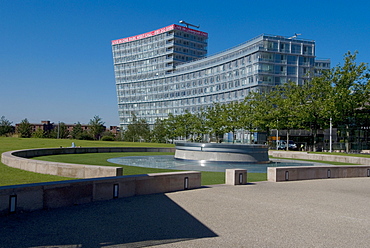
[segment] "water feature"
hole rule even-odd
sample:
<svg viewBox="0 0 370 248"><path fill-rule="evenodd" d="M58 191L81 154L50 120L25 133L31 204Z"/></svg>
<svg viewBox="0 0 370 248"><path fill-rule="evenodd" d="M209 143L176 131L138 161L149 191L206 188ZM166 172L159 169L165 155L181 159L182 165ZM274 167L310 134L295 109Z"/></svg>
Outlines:
<svg viewBox="0 0 370 248"><path fill-rule="evenodd" d="M175 159L173 155L160 155L156 156L139 156L121 157L108 159L108 162L123 165L152 168L183 170L206 171L224 172L226 169L239 168L243 169L247 169L249 173L267 173L267 167L274 167L297 166L302 166L323 165L319 163L303 162L291 160L278 159L274 159L269 162L271 163L264 163L232 162L217 162L213 161L193 160L183 160Z"/></svg>
<svg viewBox="0 0 370 248"><path fill-rule="evenodd" d="M268 151L268 147L264 145L256 144L236 144L214 143L202 143L182 142L180 143L176 143L176 147L175 158L187 160L215 161L220 162L238 162L261 163L269 163Z"/></svg>

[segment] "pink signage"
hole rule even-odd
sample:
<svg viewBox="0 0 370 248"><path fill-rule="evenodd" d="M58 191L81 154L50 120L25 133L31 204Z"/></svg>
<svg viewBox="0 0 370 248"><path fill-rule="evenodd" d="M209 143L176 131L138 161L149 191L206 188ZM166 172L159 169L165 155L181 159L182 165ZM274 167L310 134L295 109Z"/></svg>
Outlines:
<svg viewBox="0 0 370 248"><path fill-rule="evenodd" d="M174 29L184 31L192 34L199 35L206 37L208 37L208 33L192 29L174 24L171 25L157 30L156 30L142 34L125 38L120 39L112 41L112 45L115 45L123 43L137 40L149 37L163 33Z"/></svg>

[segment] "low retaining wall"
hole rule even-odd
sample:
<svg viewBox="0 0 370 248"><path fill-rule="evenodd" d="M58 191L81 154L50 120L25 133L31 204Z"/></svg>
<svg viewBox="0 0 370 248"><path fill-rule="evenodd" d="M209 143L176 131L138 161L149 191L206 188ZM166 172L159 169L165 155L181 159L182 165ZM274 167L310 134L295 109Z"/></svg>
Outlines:
<svg viewBox="0 0 370 248"><path fill-rule="evenodd" d="M269 155L277 158L281 157L282 158L289 158L298 159L313 160L330 161L346 163L354 164L369 165L370 165L370 158L358 157L335 155L335 153L332 154L334 155L320 154L314 154L306 152L295 152L283 151L279 151L270 150Z"/></svg>
<svg viewBox="0 0 370 248"><path fill-rule="evenodd" d="M70 206L92 202L132 196L159 193L198 188L201 186L201 172L188 171L182 172L160 173L140 175L102 178L73 180L54 182L7 186L0 187L0 215L4 215L16 212L24 212Z"/></svg>
<svg viewBox="0 0 370 248"><path fill-rule="evenodd" d="M362 177L370 177L370 166L362 165L364 166L313 166L291 167L268 167L268 181L275 182L316 179L339 178Z"/></svg>
<svg viewBox="0 0 370 248"><path fill-rule="evenodd" d="M333 166L309 166L287 167L268 167L267 173L268 181L277 182L287 181L304 180L317 179L338 178L361 177L370 177L370 158L335 155L317 154L313 154L306 152L300 152L278 151L270 150L268 154L274 157L311 160L331 161L355 164L359 164L361 165Z"/></svg>
<svg viewBox="0 0 370 248"><path fill-rule="evenodd" d="M175 148L162 148L140 147L91 147L89 148L56 148L36 149L12 151L2 153L1 162L8 166L24 170L38 173L54 175L77 178L89 178L104 177L119 176L123 175L123 167L103 166L86 165L52 162L27 159L33 157L50 155L69 154L96 153L125 152L174 152Z"/></svg>

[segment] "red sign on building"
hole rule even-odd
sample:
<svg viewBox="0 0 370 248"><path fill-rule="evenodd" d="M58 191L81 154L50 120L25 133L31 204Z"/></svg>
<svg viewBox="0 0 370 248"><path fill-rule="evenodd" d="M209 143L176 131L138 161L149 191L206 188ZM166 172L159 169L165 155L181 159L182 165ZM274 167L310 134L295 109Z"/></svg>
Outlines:
<svg viewBox="0 0 370 248"><path fill-rule="evenodd" d="M163 28L162 28L149 32L142 34L125 38L120 39L112 41L112 45L115 45L127 42L138 40L156 35L172 30L175 30L173 29L184 31L189 33L206 37L208 37L208 33L192 29L174 24L171 25Z"/></svg>

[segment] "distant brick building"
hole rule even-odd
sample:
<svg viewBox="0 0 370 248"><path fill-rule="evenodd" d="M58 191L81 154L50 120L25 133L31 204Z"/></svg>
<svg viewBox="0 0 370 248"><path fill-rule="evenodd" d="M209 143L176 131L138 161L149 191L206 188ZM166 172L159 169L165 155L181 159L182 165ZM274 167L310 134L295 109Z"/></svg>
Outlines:
<svg viewBox="0 0 370 248"><path fill-rule="evenodd" d="M58 128L58 123L52 123L49 121L41 121L41 123L30 123L30 124L32 128L32 132L34 132L40 129L41 129L45 132L49 132L53 130ZM104 127L106 130L111 132L115 135L119 133L119 127L115 126L110 126L108 130L104 125ZM73 128L78 124L64 124L67 128L68 131L71 132L73 131ZM82 130L85 131L85 130L88 131L90 130L90 125L85 124L81 124ZM20 124L19 123L15 125L17 131L17 129Z"/></svg>

